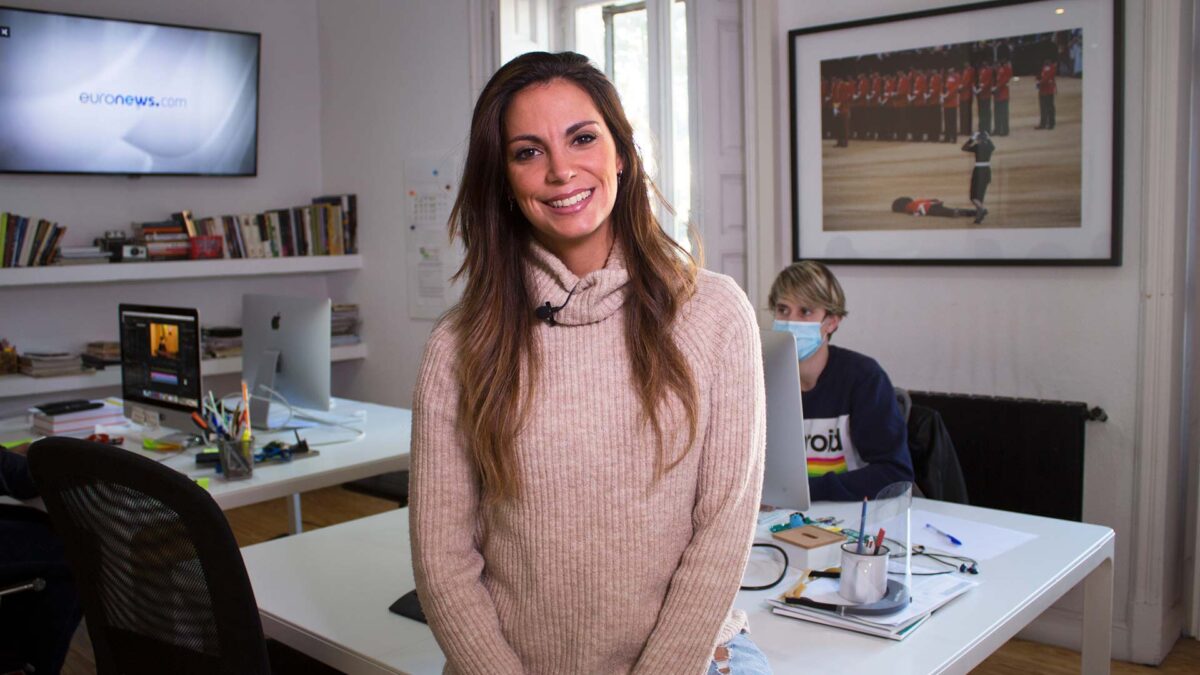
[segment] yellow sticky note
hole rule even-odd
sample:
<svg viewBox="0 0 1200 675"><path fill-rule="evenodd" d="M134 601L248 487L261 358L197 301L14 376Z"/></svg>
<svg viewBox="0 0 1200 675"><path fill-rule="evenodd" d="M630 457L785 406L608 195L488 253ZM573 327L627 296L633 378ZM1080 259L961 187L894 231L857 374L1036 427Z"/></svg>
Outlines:
<svg viewBox="0 0 1200 675"><path fill-rule="evenodd" d="M201 477L199 478L195 478L194 480L198 485L206 490L208 490L210 486L210 479L207 477Z"/></svg>

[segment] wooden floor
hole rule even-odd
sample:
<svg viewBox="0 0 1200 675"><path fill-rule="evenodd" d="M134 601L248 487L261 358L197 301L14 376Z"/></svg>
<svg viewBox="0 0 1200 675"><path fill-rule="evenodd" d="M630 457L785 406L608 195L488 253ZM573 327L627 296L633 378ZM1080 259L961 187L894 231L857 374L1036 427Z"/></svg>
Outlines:
<svg viewBox="0 0 1200 675"><path fill-rule="evenodd" d="M1080 657L1077 652L1020 640L1012 640L972 672L976 675L1058 675L1079 672ZM310 530L386 511L396 507L396 503L335 487L307 493L301 496L305 530ZM287 530L286 502L281 499L232 510L227 513L239 545L245 546L266 541L285 534ZM1112 671L1116 675L1142 674L1177 675L1200 673L1200 642L1182 637L1162 664L1157 668L1114 661ZM85 631L81 629L77 635L63 672L67 675L94 675L96 671Z"/></svg>

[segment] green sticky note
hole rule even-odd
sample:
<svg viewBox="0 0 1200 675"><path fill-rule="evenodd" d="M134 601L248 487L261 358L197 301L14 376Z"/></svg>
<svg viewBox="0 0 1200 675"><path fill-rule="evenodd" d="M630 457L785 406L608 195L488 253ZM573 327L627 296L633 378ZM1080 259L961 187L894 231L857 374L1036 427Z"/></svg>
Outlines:
<svg viewBox="0 0 1200 675"><path fill-rule="evenodd" d="M0 443L0 447L7 449L9 449L23 444L32 443L34 439L32 438L25 438L27 439L22 439L4 442Z"/></svg>
<svg viewBox="0 0 1200 675"><path fill-rule="evenodd" d="M207 477L194 478L194 481L201 487L208 490L210 486L210 479Z"/></svg>

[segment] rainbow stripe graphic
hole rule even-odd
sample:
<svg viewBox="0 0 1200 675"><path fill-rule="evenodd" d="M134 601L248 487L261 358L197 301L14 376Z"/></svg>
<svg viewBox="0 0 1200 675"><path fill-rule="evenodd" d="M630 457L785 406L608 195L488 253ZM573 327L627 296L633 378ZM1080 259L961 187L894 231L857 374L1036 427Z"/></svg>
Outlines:
<svg viewBox="0 0 1200 675"><path fill-rule="evenodd" d="M847 472L847 466L844 455L840 455L835 457L816 457L810 456L807 460L807 469L809 477L818 477L831 472L836 473L843 473Z"/></svg>

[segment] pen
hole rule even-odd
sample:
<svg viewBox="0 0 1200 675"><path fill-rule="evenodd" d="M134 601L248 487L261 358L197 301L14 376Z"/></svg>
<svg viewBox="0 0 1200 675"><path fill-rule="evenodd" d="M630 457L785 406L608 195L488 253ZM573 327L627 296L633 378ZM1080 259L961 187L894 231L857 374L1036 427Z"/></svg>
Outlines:
<svg viewBox="0 0 1200 675"><path fill-rule="evenodd" d="M962 546L962 541L950 534L936 527L929 523L927 523L925 527L949 539L951 543L957 546Z"/></svg>
<svg viewBox="0 0 1200 675"><path fill-rule="evenodd" d="M868 499L864 497L861 513L861 519L856 549L857 554L863 554L864 537L866 522L868 503Z"/></svg>
<svg viewBox="0 0 1200 675"><path fill-rule="evenodd" d="M881 527L878 532L876 539L876 554L878 554L880 549L883 545L885 534L885 530Z"/></svg>

